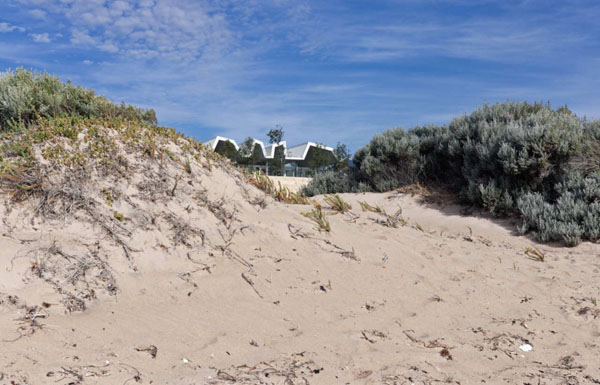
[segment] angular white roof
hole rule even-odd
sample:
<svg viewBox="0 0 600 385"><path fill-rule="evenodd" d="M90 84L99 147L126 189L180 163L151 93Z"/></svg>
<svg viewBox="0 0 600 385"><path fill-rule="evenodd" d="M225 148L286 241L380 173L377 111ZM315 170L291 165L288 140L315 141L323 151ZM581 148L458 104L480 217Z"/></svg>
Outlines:
<svg viewBox="0 0 600 385"><path fill-rule="evenodd" d="M287 148L287 146L286 141L282 141L276 144L271 144L265 148L265 158L271 159L274 158L275 153L275 149L280 146L283 146L285 152Z"/></svg>
<svg viewBox="0 0 600 385"><path fill-rule="evenodd" d="M217 148L216 147L220 141L228 141L232 143L236 149L237 150L239 150L239 146L237 145L236 141L232 139L219 136L215 136L217 137L212 138L205 142L206 145L210 146L210 147L213 151Z"/></svg>
<svg viewBox="0 0 600 385"><path fill-rule="evenodd" d="M311 147L318 148L333 152L334 148L322 145L312 142L307 142L302 144L291 147L287 149L287 154L286 159L293 160L303 160L307 157L308 152Z"/></svg>
<svg viewBox="0 0 600 385"><path fill-rule="evenodd" d="M282 141L276 144L271 144L267 146L260 140L252 138L253 145L259 145L262 151L264 158L269 159L273 159L275 154L275 149L280 146L283 146L286 156L286 160L305 160L308 153L311 147L324 149L333 153L334 149L331 147L312 142L307 142L288 148L286 141ZM220 141L228 141L232 143L239 152L239 147L235 140L219 136L217 136L204 143L207 145L214 151Z"/></svg>

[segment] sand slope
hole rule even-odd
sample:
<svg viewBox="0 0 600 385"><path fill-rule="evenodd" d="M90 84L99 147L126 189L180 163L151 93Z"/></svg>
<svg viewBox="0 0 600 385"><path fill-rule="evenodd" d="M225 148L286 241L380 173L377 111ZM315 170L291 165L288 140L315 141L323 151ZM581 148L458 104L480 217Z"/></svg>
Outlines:
<svg viewBox="0 0 600 385"><path fill-rule="evenodd" d="M571 249L535 244L530 238L513 236L511 223L476 216L462 217L458 206L427 205L406 194L343 194L353 207L350 213L329 215L332 233L319 232L311 221L299 213L312 207L277 203L243 181L237 173L221 166L209 170L194 163L190 174L182 176L174 189L174 179L147 187L164 176L181 175L174 163L159 171L151 165L125 179L90 178L85 186L99 213L104 213L104 226L77 211L64 218L46 219L34 215L36 200L15 204L5 195L0 210L0 330L0 384L137 384L447 384L553 384L600 383L600 305L600 245L587 243ZM359 199L393 214L400 206L407 226L386 227L384 215L360 210ZM122 193L111 207L102 204L102 186L113 186ZM527 247L537 247L546 255L545 263L529 259L524 253ZM124 222L110 217L114 210L124 214ZM519 348L527 344L534 348L527 352Z"/></svg>

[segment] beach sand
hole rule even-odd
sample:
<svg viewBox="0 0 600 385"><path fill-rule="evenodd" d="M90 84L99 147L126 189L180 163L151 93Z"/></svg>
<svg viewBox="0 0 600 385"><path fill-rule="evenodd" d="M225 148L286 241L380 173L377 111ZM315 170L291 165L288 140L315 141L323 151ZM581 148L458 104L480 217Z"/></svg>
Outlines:
<svg viewBox="0 0 600 385"><path fill-rule="evenodd" d="M48 220L33 214L37 201L11 202L8 196L1 197L0 268L0 384L437 384L555 384L600 383L600 260L600 244L585 243L572 249L537 243L530 238L513 234L514 224L472 212L470 216L461 216L462 207L449 202L427 203L418 195L396 193L341 194L353 206L349 213L335 213L318 197L331 224L331 233L317 231L313 222L301 214L313 206L280 204L245 182L235 171L222 167L204 168L193 163L191 172L176 185L143 187L153 179L149 168L123 181L91 177L86 188L109 225L101 225L78 212ZM400 207L406 224L396 223L380 213L361 210L360 200L394 214ZM101 206L103 186L112 185L122 194L110 207ZM525 252L530 247L544 254L544 262ZM107 221L114 211L124 214L124 221ZM179 175L173 164L165 172L170 176Z"/></svg>
<svg viewBox="0 0 600 385"><path fill-rule="evenodd" d="M304 187L309 184L312 178L299 177L290 177L270 176L276 185L279 183L283 186L287 187L290 191L294 192L298 192Z"/></svg>

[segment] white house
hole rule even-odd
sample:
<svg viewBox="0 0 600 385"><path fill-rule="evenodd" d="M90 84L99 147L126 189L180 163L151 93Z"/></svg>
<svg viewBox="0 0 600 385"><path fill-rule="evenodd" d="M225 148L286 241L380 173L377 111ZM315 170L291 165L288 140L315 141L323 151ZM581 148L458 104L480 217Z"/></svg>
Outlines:
<svg viewBox="0 0 600 385"><path fill-rule="evenodd" d="M265 146L265 142L252 138L252 151L256 152L258 148L259 159L254 159L255 164L249 165L249 168L256 170L260 169L269 175L269 160L275 159L277 149L281 146L285 154L284 176L306 176L311 173L311 164L315 155L319 152L329 160L331 164L335 162L336 158L333 148L312 142L306 142L289 148L285 140L278 143ZM205 142L212 150L218 152L226 142L230 142L238 152L240 147L235 140L225 137L217 136Z"/></svg>

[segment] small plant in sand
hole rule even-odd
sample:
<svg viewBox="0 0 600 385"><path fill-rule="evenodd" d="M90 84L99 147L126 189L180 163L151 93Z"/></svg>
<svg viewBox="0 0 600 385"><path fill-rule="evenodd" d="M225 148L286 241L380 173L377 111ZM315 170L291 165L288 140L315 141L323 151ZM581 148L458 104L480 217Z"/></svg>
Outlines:
<svg viewBox="0 0 600 385"><path fill-rule="evenodd" d="M402 218L401 213L402 215L402 209L400 208L392 215L387 214L384 210L382 214L384 215L385 219L377 222L385 226L390 227L396 228L400 225L404 226L408 223ZM421 227L419 226L415 228L419 229L417 230L423 231Z"/></svg>
<svg viewBox="0 0 600 385"><path fill-rule="evenodd" d="M384 216L384 220L377 220L377 223L384 225L384 226L396 228L400 225L404 226L408 223L401 217L402 209L400 208L392 215L390 215L383 209L379 206L373 206L369 204L365 201L358 201L363 211L373 212ZM417 230L424 231L418 225Z"/></svg>
<svg viewBox="0 0 600 385"><path fill-rule="evenodd" d="M331 228L330 224L328 220L325 216L320 205L316 205L314 209L309 212L302 212L301 214L316 223L316 229L320 231L330 232Z"/></svg>
<svg viewBox="0 0 600 385"><path fill-rule="evenodd" d="M124 214L117 211L114 211L113 215L115 219L116 219L121 222L122 222L126 219L125 218Z"/></svg>
<svg viewBox="0 0 600 385"><path fill-rule="evenodd" d="M373 206L369 204L365 201L359 201L359 203L363 211L368 212L382 213L384 212L382 208L379 206Z"/></svg>
<svg viewBox="0 0 600 385"><path fill-rule="evenodd" d="M545 262L545 254L541 251L539 249L535 248L528 247L524 253L529 259L540 262Z"/></svg>
<svg viewBox="0 0 600 385"><path fill-rule="evenodd" d="M326 195L324 196L324 200L330 205L330 209L331 209L338 212L344 213L352 209L352 206L341 198L338 194L334 194L332 195Z"/></svg>
<svg viewBox="0 0 600 385"><path fill-rule="evenodd" d="M286 186L282 186L281 183L275 184L271 178L260 172L254 172L248 176L247 181L251 184L266 192L268 194L277 200L285 203L296 204L311 204L310 200L304 195L290 191Z"/></svg>
<svg viewBox="0 0 600 385"><path fill-rule="evenodd" d="M104 198L106 203L109 207L112 207L113 203L118 200L120 199L120 194L116 192L111 188L104 188L103 191Z"/></svg>

